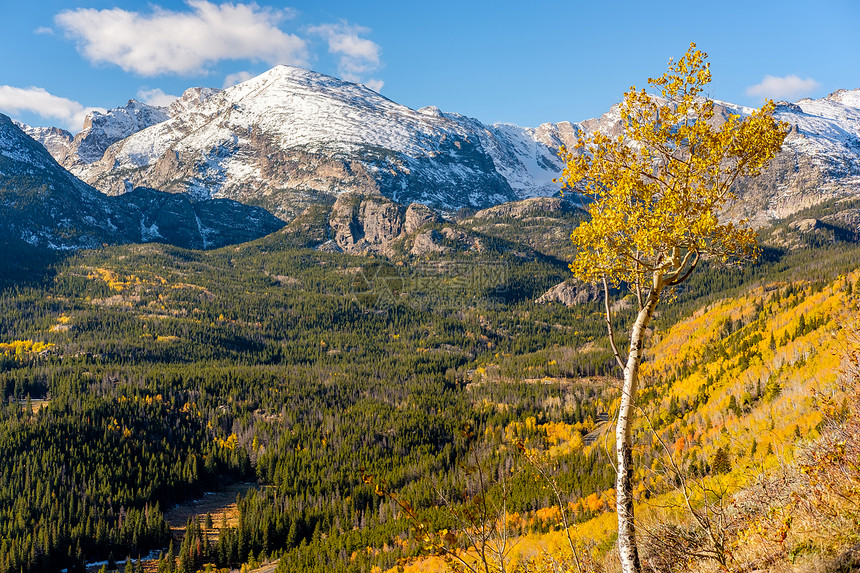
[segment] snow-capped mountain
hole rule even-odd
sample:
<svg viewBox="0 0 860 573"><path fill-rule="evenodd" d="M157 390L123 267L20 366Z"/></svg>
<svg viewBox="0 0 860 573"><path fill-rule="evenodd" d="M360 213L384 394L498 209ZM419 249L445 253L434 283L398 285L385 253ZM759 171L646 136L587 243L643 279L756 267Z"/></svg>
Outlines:
<svg viewBox="0 0 860 573"><path fill-rule="evenodd" d="M820 99L803 99L795 103L778 102L774 115L777 119L787 122L791 128L780 153L762 175L752 180L738 182L737 190L741 199L733 209L732 214L748 219L756 226L761 226L832 198L860 193L860 90L840 90ZM718 113L746 116L754 111L750 108L724 102L716 102Z"/></svg>
<svg viewBox="0 0 860 573"><path fill-rule="evenodd" d="M794 104L784 104L779 106L775 115L793 126L792 132L787 139L787 145L799 155L804 155L810 158L814 164L827 172L830 177L837 178L855 175L860 175L860 89L856 90L839 90L822 99L803 99Z"/></svg>
<svg viewBox="0 0 860 573"><path fill-rule="evenodd" d="M141 130L108 147L102 158L86 165L63 163L87 182L112 195L140 185L175 192L186 192L198 199L225 197L265 207L287 220L321 195L335 195L348 191L380 193L402 203L420 202L450 209L466 206L481 207L558 191L552 180L561 167L556 152L558 145L575 137L576 127L567 123L525 129L510 125L484 126L475 120L429 108L415 110L402 106L363 86L302 69L280 66L232 88L189 97L169 110L170 118Z"/></svg>
<svg viewBox="0 0 860 573"><path fill-rule="evenodd" d="M81 181L59 165L43 146L36 142L4 115L0 114L0 234L5 240L21 241L37 247L61 250L95 247L108 243L162 242L190 248L211 248L258 238L284 225L262 209L227 200L211 201L196 205L185 195L169 194L141 188L118 197L109 197Z"/></svg>
<svg viewBox="0 0 860 573"><path fill-rule="evenodd" d="M53 142L53 153L63 165L106 194L120 194L139 185L189 195L195 199L227 198L262 207L288 221L312 204L348 192L383 195L404 205L416 202L447 209L492 206L503 202L556 194L562 165L556 153L561 144L571 146L579 134L598 130L616 136L621 130L617 104L600 117L579 122L546 123L534 129L505 124L485 125L475 119L429 107L414 110L394 102L365 87L303 69L279 65L264 74L228 89L191 88L168 108L155 108L131 100L127 106L94 117L63 153L62 145ZM763 177L738 184L743 199L734 213L760 225L831 197L860 192L860 90L840 91L822 99L780 104L775 115L793 126L783 151ZM717 101L721 113L747 115L752 109Z"/></svg>

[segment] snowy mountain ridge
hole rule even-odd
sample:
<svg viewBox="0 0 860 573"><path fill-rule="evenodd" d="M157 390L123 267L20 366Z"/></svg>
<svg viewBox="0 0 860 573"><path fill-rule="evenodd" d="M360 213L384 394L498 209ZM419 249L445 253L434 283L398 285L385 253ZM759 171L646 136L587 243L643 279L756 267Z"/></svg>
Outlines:
<svg viewBox="0 0 860 573"><path fill-rule="evenodd" d="M70 147L68 157L64 162L71 171L78 172L82 170L82 166L90 164L102 158L107 148L112 144L128 137L150 126L166 121L170 117L166 108L149 105L131 98L126 105L104 113L96 111L89 114L85 120L82 131L76 135Z"/></svg>
<svg viewBox="0 0 860 573"><path fill-rule="evenodd" d="M576 127L568 123L525 129L510 125L485 126L476 120L430 108L415 110L402 106L361 85L298 68L280 66L226 90L211 90L195 99L186 95L167 110L169 117L110 144L100 160L89 162L90 156L75 159L72 154L61 161L77 175L110 195L138 185L191 194L198 199L225 197L263 205L287 220L318 194L336 195L346 191L380 193L405 203L416 201L454 210L463 206L484 207L512 200L555 193L558 187L551 182L562 166L555 154L559 144L575 139Z"/></svg>
<svg viewBox="0 0 860 573"><path fill-rule="evenodd" d="M742 183L739 188L742 201L735 212L760 226L776 219L780 219L831 198L860 194L860 90L839 90L823 98L817 99L804 98L795 103L779 101L773 116L788 123L791 128L780 153L764 173L754 181ZM754 111L749 108L723 102L716 102L728 112L744 116Z"/></svg>
<svg viewBox="0 0 860 573"><path fill-rule="evenodd" d="M561 145L572 146L580 134L595 131L618 135L621 129L617 104L601 117L578 122L547 123L531 129L508 124L486 125L475 119L429 107L413 110L362 86L300 68L278 66L261 75L227 89L192 88L167 108L155 108L132 100L125 106L94 117L58 160L78 176L107 194L120 194L139 185L189 195L198 200L223 197L264 207L284 220L290 220L311 203L346 192L381 194L403 204L418 202L444 209L482 208L513 200L558 194L559 185L553 181L564 167L556 152ZM841 90L824 98L779 104L775 115L793 126L780 156L762 180L743 187L745 203L739 214L761 223L828 197L860 192L860 90ZM752 108L716 101L720 113L748 115Z"/></svg>

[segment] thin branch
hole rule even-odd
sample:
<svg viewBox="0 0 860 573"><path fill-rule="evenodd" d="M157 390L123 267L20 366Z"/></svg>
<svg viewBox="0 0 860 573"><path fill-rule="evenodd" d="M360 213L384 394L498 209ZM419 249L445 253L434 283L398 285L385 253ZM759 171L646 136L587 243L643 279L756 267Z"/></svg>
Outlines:
<svg viewBox="0 0 860 573"><path fill-rule="evenodd" d="M469 541L470 546L477 548L478 546L477 542L472 536L469 530L469 523L460 517L453 505L438 489L434 488L438 497L443 501L450 515L456 519L461 524L460 528ZM466 568L473 573L479 573L478 569L470 564L463 558L459 554L456 547L453 550L443 547L444 554L448 555L460 562Z"/></svg>
<svg viewBox="0 0 860 573"><path fill-rule="evenodd" d="M615 339L614 331L611 320L612 317L610 308L609 297L609 291L608 282L605 275L602 278L604 289L604 296L605 318L607 326L610 344L617 363L622 370L622 374L626 372L625 360L622 360L622 358L616 344Z"/></svg>
<svg viewBox="0 0 860 573"><path fill-rule="evenodd" d="M578 573L582 573L582 568L579 556L570 533L570 526L567 517L565 506L562 500L561 493L554 478L551 477L542 466L528 456L524 445L519 444L520 450L529 464L540 474L543 479L550 487L555 497L559 507L567 539L573 555Z"/></svg>
<svg viewBox="0 0 860 573"><path fill-rule="evenodd" d="M653 436L657 439L669 460L673 471L682 485L680 489L689 512L699 524L707 533L713 545L715 559L725 566L725 555L721 555L721 551L724 550L724 539L718 539L709 515L710 506L706 504L704 516L694 509L691 498L686 473L682 471L676 463L674 457L665 442L653 426L650 419L641 407L636 406L646 421ZM718 502L721 507L726 491L715 492ZM702 491L707 491L707 487L701 486Z"/></svg>

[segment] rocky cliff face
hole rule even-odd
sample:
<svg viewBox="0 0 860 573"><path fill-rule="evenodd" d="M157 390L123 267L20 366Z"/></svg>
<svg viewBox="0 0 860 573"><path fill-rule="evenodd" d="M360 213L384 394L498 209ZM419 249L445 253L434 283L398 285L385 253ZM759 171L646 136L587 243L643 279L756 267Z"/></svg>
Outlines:
<svg viewBox="0 0 860 573"><path fill-rule="evenodd" d="M333 232L333 239L336 245L346 252L383 252L389 249L392 242L402 234L404 212L402 207L381 197L367 197L351 194L343 194L336 200L330 215L329 224Z"/></svg>
<svg viewBox="0 0 860 573"><path fill-rule="evenodd" d="M482 239L459 227L456 223L443 220L438 213L426 205L415 203L405 207L379 195L369 196L346 192L336 200L327 218L331 239L317 248L348 252L354 254L376 254L388 257L401 257L405 256L422 257L428 255L474 250L480 252L485 248Z"/></svg>
<svg viewBox="0 0 860 573"><path fill-rule="evenodd" d="M70 132L56 127L33 127L13 121L14 124L30 137L41 144L55 158L64 158L68 153L74 137Z"/></svg>
<svg viewBox="0 0 860 573"><path fill-rule="evenodd" d="M341 250L352 253L375 253L391 256L396 252L396 245L404 246L408 242L414 241L418 245L411 248L413 254L420 256L429 252L446 252L438 243L442 236L435 230L415 235L429 225L433 225L441 222L439 215L426 205L414 203L405 207L381 196L364 196L352 193L346 193L338 197L331 210L328 223L331 230L332 242Z"/></svg>

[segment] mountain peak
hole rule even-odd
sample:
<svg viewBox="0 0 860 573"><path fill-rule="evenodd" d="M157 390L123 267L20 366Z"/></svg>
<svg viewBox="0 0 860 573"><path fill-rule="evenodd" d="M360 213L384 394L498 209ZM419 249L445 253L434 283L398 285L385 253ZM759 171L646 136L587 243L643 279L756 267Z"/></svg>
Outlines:
<svg viewBox="0 0 860 573"><path fill-rule="evenodd" d="M351 105L357 105L365 107L386 107L390 105L406 109L363 85L348 81L310 70L286 65L278 65L257 76L223 91L233 99L253 98L260 100L266 94L283 98L280 104L291 103L290 98L303 98L308 101L319 98L344 101Z"/></svg>
<svg viewBox="0 0 860 573"><path fill-rule="evenodd" d="M217 88L197 87L192 87L184 91L182 96L172 102L168 107L168 112L170 117L174 117L188 109L203 104L214 95L223 91Z"/></svg>
<svg viewBox="0 0 860 573"><path fill-rule="evenodd" d="M279 64L257 76L258 78L267 77L310 77L319 76L330 77L320 73L304 68L283 64Z"/></svg>
<svg viewBox="0 0 860 573"><path fill-rule="evenodd" d="M89 113L84 120L83 131L117 123L134 124L146 123L150 124L154 121L163 121L168 118L166 108L144 103L132 98L125 105L102 112L97 110Z"/></svg>
<svg viewBox="0 0 860 573"><path fill-rule="evenodd" d="M860 108L860 89L849 90L847 89L840 89L828 95L825 99L839 103L849 107Z"/></svg>
<svg viewBox="0 0 860 573"><path fill-rule="evenodd" d="M82 165L86 165L101 159L108 147L114 143L130 136L145 128L167 120L169 117L168 108L150 105L131 98L124 106L108 110L104 112L95 111L88 114L84 122L83 130L76 135L69 149L69 153L72 160L67 166L74 171Z"/></svg>

